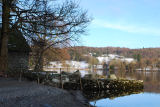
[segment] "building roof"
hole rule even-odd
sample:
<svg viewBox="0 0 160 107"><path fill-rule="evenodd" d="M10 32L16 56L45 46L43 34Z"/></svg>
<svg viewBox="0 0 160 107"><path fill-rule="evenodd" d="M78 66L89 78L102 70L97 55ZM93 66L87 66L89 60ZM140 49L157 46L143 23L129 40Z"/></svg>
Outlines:
<svg viewBox="0 0 160 107"><path fill-rule="evenodd" d="M31 50L31 49L26 40L20 31L16 30L13 30L13 28L9 34L8 45L8 51L11 52L30 52ZM0 30L0 37L1 35L1 28Z"/></svg>

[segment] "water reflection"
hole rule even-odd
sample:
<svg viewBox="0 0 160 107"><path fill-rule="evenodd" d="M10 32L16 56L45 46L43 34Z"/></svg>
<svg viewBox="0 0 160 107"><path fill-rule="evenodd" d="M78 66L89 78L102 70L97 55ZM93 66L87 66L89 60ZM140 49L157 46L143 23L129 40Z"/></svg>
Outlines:
<svg viewBox="0 0 160 107"><path fill-rule="evenodd" d="M155 71L151 72L153 71L149 72L145 72L137 71L138 72L134 72L126 73L122 76L129 79L133 79L142 80L144 81L144 92L145 92L160 93L160 72L153 72ZM118 76L119 76L117 72L116 74Z"/></svg>
<svg viewBox="0 0 160 107"><path fill-rule="evenodd" d="M131 91L126 91L126 92L118 90L114 90L100 91L96 92L98 91L93 91L87 92L89 91L83 92L85 97L90 101L94 101L105 98L113 99L118 97L123 96L134 94L138 94L143 92L142 88L141 90Z"/></svg>
<svg viewBox="0 0 160 107"><path fill-rule="evenodd" d="M107 98L96 101L92 101L90 104L97 107L160 107L160 101L159 103L160 95L160 94L143 93L142 93L140 94L135 94L128 96L119 97L114 99L109 99Z"/></svg>
<svg viewBox="0 0 160 107"><path fill-rule="evenodd" d="M90 100L92 105L98 107L160 107L160 101L159 103L160 95L160 72L143 72L139 71L133 72L125 72L121 73L116 71L115 73L117 77L121 78L121 77L129 79L143 80L144 82L144 90L139 90L131 92L118 92L114 91L110 92L106 91L107 92L84 92L86 97Z"/></svg>
<svg viewBox="0 0 160 107"><path fill-rule="evenodd" d="M147 92L160 93L160 71L150 71L144 72L140 71L130 72L120 72L116 71L113 73L115 73L117 77L122 78L132 79L139 80L143 80L144 82L144 92ZM98 69L97 74L102 75L102 72L104 72L99 70Z"/></svg>

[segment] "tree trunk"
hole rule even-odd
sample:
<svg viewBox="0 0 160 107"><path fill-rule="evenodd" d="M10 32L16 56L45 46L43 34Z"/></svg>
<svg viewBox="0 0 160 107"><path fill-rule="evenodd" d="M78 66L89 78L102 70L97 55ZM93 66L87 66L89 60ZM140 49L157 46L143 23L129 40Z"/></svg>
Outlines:
<svg viewBox="0 0 160 107"><path fill-rule="evenodd" d="M39 79L40 73L39 75L40 71L43 71L43 53L44 53L42 49L41 51L42 48L39 49L41 50L37 51L36 54L36 58L37 58L34 70L37 74L37 82L39 85L40 81L40 77Z"/></svg>
<svg viewBox="0 0 160 107"><path fill-rule="evenodd" d="M43 48L39 48L39 49L36 53L36 61L34 69L34 71L39 72L39 71L43 71L43 52L44 54Z"/></svg>
<svg viewBox="0 0 160 107"><path fill-rule="evenodd" d="M0 42L0 73L4 74L5 73L7 72L8 68L8 41L9 23L10 11L9 0L3 0L2 3L3 7L2 5L2 28Z"/></svg>
<svg viewBox="0 0 160 107"><path fill-rule="evenodd" d="M43 55L40 53L38 57L38 59L35 66L34 71L39 72L39 71L43 71Z"/></svg>

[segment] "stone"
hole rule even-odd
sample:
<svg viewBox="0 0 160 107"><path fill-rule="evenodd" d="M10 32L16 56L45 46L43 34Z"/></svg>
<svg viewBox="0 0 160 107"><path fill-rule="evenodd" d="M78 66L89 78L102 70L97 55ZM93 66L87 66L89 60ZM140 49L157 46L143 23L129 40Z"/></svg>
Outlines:
<svg viewBox="0 0 160 107"><path fill-rule="evenodd" d="M115 74L110 74L109 77L109 79L113 80L118 78L116 76Z"/></svg>

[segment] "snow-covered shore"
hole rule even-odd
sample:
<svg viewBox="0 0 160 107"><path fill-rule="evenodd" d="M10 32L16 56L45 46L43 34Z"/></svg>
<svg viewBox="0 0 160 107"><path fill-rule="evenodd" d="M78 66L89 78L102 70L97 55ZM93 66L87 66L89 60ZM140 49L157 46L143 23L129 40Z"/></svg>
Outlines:
<svg viewBox="0 0 160 107"><path fill-rule="evenodd" d="M87 101L82 95L80 92L76 91L75 92L71 91L70 92L60 89L52 87L41 85L39 85L33 82L25 81L19 82L16 80L9 78L1 78L0 76L0 107L88 107L87 102Z"/></svg>

